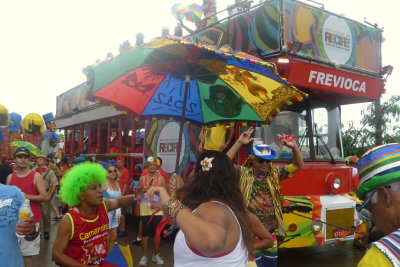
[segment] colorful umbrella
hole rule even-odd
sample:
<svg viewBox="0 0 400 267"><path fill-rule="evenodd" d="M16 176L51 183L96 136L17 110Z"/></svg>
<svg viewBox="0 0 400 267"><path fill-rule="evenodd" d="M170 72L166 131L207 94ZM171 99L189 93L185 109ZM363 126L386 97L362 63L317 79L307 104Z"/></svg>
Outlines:
<svg viewBox="0 0 400 267"><path fill-rule="evenodd" d="M113 248L110 252L106 257L102 263L102 267L133 267L133 261L131 251L129 247L130 246L122 246L124 245L115 244Z"/></svg>
<svg viewBox="0 0 400 267"><path fill-rule="evenodd" d="M14 141L9 143L9 145L13 147L18 147L23 146L27 148L28 148L29 151L36 156L38 156L42 155L42 154L41 150L34 145L28 142L22 141Z"/></svg>
<svg viewBox="0 0 400 267"><path fill-rule="evenodd" d="M186 8L181 4L179 3L175 3L171 8L172 13L175 17L178 20L182 20L185 16L185 12Z"/></svg>
<svg viewBox="0 0 400 267"><path fill-rule="evenodd" d="M203 7L195 3L191 4L186 7L184 15L185 15L186 19L187 20L191 22L197 22L201 21L201 18L203 15L204 14Z"/></svg>
<svg viewBox="0 0 400 267"><path fill-rule="evenodd" d="M259 126L269 122L283 109L294 102L301 101L306 95L289 84L276 73L275 65L262 61L244 53L237 53L226 48L222 51L216 50L211 47L175 37L166 37L153 40L151 43L124 53L110 60L94 65L87 70L88 78L88 83L91 87L91 98L132 114L137 117L147 118L170 119L211 126L221 123Z"/></svg>

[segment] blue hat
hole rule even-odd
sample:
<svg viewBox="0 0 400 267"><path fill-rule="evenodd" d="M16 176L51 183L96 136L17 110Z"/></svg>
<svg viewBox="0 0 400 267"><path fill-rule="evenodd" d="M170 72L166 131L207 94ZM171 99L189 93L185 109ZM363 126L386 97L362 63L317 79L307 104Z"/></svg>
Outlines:
<svg viewBox="0 0 400 267"><path fill-rule="evenodd" d="M55 120L55 118L52 112L45 114L42 116L44 120L44 121L46 124L50 122Z"/></svg>
<svg viewBox="0 0 400 267"><path fill-rule="evenodd" d="M25 155L29 156L30 155L30 151L25 147L23 146L21 146L19 147L15 150L13 154L13 158L14 158L19 155Z"/></svg>
<svg viewBox="0 0 400 267"><path fill-rule="evenodd" d="M265 144L258 144L254 146L252 147L254 148L250 149L250 154L254 155L254 156L268 160L271 160L276 158L276 152L267 145Z"/></svg>
<svg viewBox="0 0 400 267"><path fill-rule="evenodd" d="M86 159L84 157L80 156L75 159L74 164L78 164L86 161Z"/></svg>

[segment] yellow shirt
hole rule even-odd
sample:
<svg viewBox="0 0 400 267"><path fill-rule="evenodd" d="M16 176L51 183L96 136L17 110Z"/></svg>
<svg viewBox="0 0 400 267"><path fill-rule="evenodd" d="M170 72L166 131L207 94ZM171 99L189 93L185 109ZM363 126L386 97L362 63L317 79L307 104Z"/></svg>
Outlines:
<svg viewBox="0 0 400 267"><path fill-rule="evenodd" d="M208 150L221 151L220 147L224 145L226 142L226 130L231 127L229 126L221 125L206 129L203 129L204 139L204 149Z"/></svg>
<svg viewBox="0 0 400 267"><path fill-rule="evenodd" d="M369 249L361 260L358 265L358 267L391 267L393 266L391 262L389 260L379 249L372 245L371 249Z"/></svg>

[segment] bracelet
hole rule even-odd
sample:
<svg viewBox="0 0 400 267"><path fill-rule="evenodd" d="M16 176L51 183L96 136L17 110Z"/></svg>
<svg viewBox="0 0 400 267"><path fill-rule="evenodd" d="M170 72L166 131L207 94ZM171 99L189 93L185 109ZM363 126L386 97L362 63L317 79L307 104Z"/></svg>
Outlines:
<svg viewBox="0 0 400 267"><path fill-rule="evenodd" d="M30 235L25 235L25 240L30 241L31 241L35 240L38 236L40 232L39 231L39 227L40 226L36 225L36 229L34 234Z"/></svg>
<svg viewBox="0 0 400 267"><path fill-rule="evenodd" d="M186 208L180 201L174 198L170 198L166 204L165 212L169 219L176 223L176 218L178 214L182 209Z"/></svg>

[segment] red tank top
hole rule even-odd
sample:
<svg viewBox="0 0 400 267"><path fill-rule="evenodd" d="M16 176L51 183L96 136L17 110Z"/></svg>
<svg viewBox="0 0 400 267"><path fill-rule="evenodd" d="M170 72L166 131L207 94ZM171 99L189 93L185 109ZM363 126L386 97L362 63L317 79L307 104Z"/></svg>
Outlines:
<svg viewBox="0 0 400 267"><path fill-rule="evenodd" d="M28 175L24 177L18 177L16 173L13 173L11 177L10 184L15 186L19 188L23 193L30 195L39 195L39 193L34 183L34 176L36 172L34 171L30 171ZM40 222L41 220L41 212L40 203L35 201L30 201L31 211L32 209L33 214L33 218L35 222Z"/></svg>
<svg viewBox="0 0 400 267"><path fill-rule="evenodd" d="M66 249L65 254L79 263L87 265L99 265L101 266L104 259L108 253L107 249L108 231L109 227L108 226L109 221L104 201L103 204L98 206L98 214L94 218L86 216L79 212L78 207L71 207L67 214L72 224L72 233L70 240Z"/></svg>

